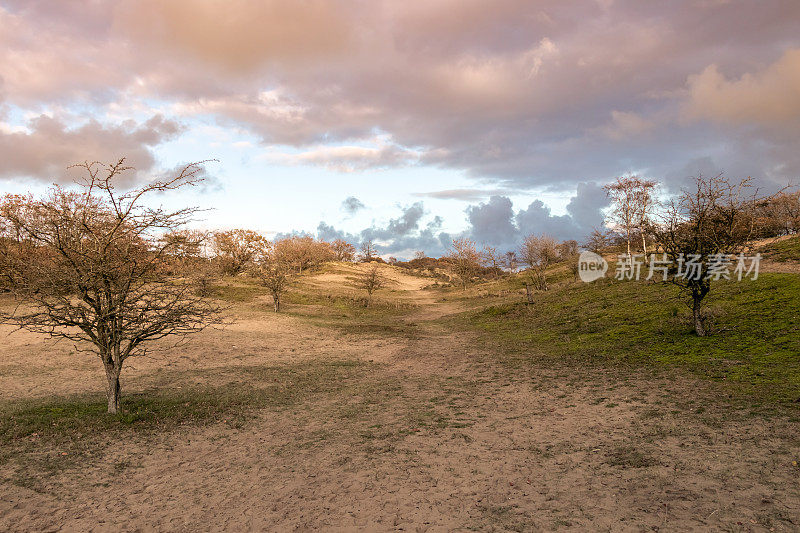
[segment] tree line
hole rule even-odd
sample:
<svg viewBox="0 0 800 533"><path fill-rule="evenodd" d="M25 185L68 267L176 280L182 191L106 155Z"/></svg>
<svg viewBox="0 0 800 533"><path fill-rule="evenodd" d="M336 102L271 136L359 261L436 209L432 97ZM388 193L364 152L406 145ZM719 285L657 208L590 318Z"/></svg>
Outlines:
<svg viewBox="0 0 800 533"><path fill-rule="evenodd" d="M301 235L270 240L253 230L237 229L207 233L187 228L199 212L194 207L169 211L147 205L151 196L199 184L201 164L189 164L173 176L123 193L115 186L131 168L122 160L108 165L95 162L80 164L84 177L76 191L55 186L43 197L8 195L0 198L0 288L11 292L20 305L0 313L0 322L78 343L79 348L87 347L100 358L107 378L108 412L115 413L120 409L120 373L127 358L144 354L160 339L179 340L221 322L220 308L210 296L212 281L219 276L251 275L271 294L276 313L292 277L327 261L384 262L372 240L361 243L359 250L345 240L324 241ZM663 203L657 200L657 182L634 177L620 178L605 188L612 202L607 231L596 229L582 247L602 253L614 246L631 254L640 243L643 256L658 253L673 260L693 254L705 260L717 255L740 253L753 238L795 233L800 229L800 194L786 192L760 197L749 179L733 182L720 176L696 179L693 187ZM548 235L528 235L517 250L502 252L464 237L453 239L448 255L436 259L419 252L410 261L389 260L398 267L448 271L463 289L475 280L504 276L525 268L524 282L530 302L532 289L548 290L547 272L554 264L565 263L577 278L580 246L575 240L560 242ZM673 265L664 280L678 286L692 309L696 333L706 335L701 305L712 286L708 263L704 261L697 279L682 278ZM370 305L373 293L386 284L375 264L358 278L358 286L367 292L366 306Z"/></svg>

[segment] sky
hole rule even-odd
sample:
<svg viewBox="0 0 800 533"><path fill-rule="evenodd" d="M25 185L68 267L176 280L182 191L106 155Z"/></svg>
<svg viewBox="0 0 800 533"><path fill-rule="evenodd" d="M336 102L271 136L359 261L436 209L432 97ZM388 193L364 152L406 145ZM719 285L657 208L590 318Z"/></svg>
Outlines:
<svg viewBox="0 0 800 533"><path fill-rule="evenodd" d="M208 209L196 226L211 229L250 228L272 237L303 232L326 239L375 240L382 255L441 254L456 235L505 250L514 248L530 232L580 241L602 222L607 202L601 186L618 176L636 174L662 182L662 195L675 194L692 176L724 174L733 179L751 176L766 190L800 182L800 3L795 0L676 0L668 3L633 0L405 0L309 0L252 2L241 0L0 0L0 193L42 192L51 184L70 185L78 176L68 165L89 160L113 162L123 157L134 169L119 186L130 187L171 173L184 164L204 160L206 181L200 187L159 198L167 206L193 205Z"/></svg>

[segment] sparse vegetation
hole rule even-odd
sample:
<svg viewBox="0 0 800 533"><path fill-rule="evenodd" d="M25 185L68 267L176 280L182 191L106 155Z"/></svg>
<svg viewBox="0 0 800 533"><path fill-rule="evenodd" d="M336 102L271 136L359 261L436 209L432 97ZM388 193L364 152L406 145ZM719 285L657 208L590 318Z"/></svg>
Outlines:
<svg viewBox="0 0 800 533"><path fill-rule="evenodd" d="M752 480L788 486L796 460L800 368L794 312L800 299L800 277L791 273L762 273L756 281L716 281L707 301L703 327L713 337L696 336L694 320L668 285L649 281L619 281L609 277L591 284L575 283L579 247L576 241L559 242L547 236L530 236L521 251L500 256L494 248L457 238L448 256L382 261L368 242L366 263L353 263L354 248L344 241L324 242L305 235L271 241L246 230L230 232L223 240L232 246L205 248L206 234L172 227L151 242L163 248L156 284L186 288L193 297L221 309L231 327L201 334L199 342L182 347L163 339L155 347L168 350L168 368L147 359L130 374L125 405L109 416L109 406L86 385L88 370L75 365L64 347L47 347L50 364L39 376L21 362L46 351L37 336L5 349L11 363L0 366L0 394L18 382L47 387L41 394L0 401L0 481L43 493L80 495L115 484L123 498L131 489L116 482L123 471L133 485L158 473L189 487L199 474L178 466L189 457L199 465L224 465L226 493L233 494L251 478L241 472L257 462L264 471L255 490L278 491L308 476L334 508L343 480L367 471L381 496L380 483L426 485L423 470L431 468L444 488L457 478L503 499L472 505L469 516L452 527L521 530L592 523L561 505L552 512L528 490L534 476L545 490L554 490L547 477L577 472L576 490L591 491L594 480L622 495L633 485L646 486L665 469L680 483L703 475L708 485L741 495L752 489ZM22 226L0 218L3 265L16 264ZM793 511L769 502L759 519L764 524L791 524ZM590 247L606 254L624 249L626 241L597 232ZM773 258L792 253L792 237L767 245L763 252ZM532 282L542 290L531 306L524 302L521 291ZM4 282L12 287L28 274L4 270ZM632 505L626 515L643 522L650 516ZM0 310L13 309L11 295L0 295ZM164 488L155 484L147 493L162 498ZM643 498L673 501L661 491ZM13 197L7 205L26 205L26 198ZM752 464L773 465L754 475ZM312 512L309 525L324 526ZM517 274L519 260L529 268Z"/></svg>

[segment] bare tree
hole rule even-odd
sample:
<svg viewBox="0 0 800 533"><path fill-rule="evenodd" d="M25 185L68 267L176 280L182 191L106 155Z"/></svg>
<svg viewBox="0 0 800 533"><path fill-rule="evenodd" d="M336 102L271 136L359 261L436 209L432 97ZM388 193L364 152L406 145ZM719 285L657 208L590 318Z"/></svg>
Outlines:
<svg viewBox="0 0 800 533"><path fill-rule="evenodd" d="M162 238L164 234L180 230L196 213L196 209L187 208L171 212L143 205L145 197L198 183L201 164L188 164L176 177L152 183L126 193L116 192L115 183L129 168L121 160L114 164L86 163L79 165L87 173L80 192L69 192L56 186L41 200L29 198L21 202L5 200L0 205L0 220L18 233L3 253L3 267L11 271L12 291L24 304L10 312L0 314L0 321L39 333L75 341L81 351L87 343L102 361L107 379L108 413L117 413L120 408L120 374L127 357L144 355L151 341L168 337L178 341L219 321L218 306L194 295L190 282L173 276L164 267L168 257L177 250L175 240Z"/></svg>
<svg viewBox="0 0 800 533"><path fill-rule="evenodd" d="M423 251L415 251L414 254L414 259L424 259L426 256L425 252Z"/></svg>
<svg viewBox="0 0 800 533"><path fill-rule="evenodd" d="M333 251L336 261L345 262L350 262L354 261L356 251L353 245L341 239L338 239L333 241L330 245Z"/></svg>
<svg viewBox="0 0 800 533"><path fill-rule="evenodd" d="M579 277L579 246L576 240L567 240L557 245L557 250L558 260L566 263L575 280L577 281Z"/></svg>
<svg viewBox="0 0 800 533"><path fill-rule="evenodd" d="M363 242L360 247L360 258L362 262L370 263L377 255L377 251L371 239Z"/></svg>
<svg viewBox="0 0 800 533"><path fill-rule="evenodd" d="M497 251L497 249L486 244L481 252L481 263L488 268L492 269L496 273L500 271L501 263L501 258Z"/></svg>
<svg viewBox="0 0 800 533"><path fill-rule="evenodd" d="M333 260L335 256L334 252L329 244L324 242L318 241L310 236L293 236L276 241L273 245L278 255L282 257L282 260L295 269L300 273L305 269L322 263L326 261Z"/></svg>
<svg viewBox="0 0 800 533"><path fill-rule="evenodd" d="M540 290L548 290L546 272L547 268L557 261L558 257L557 242L551 237L544 235L540 236L532 235L528 235L524 240L520 250L519 255L521 262L529 267L529 270L533 280Z"/></svg>
<svg viewBox="0 0 800 533"><path fill-rule="evenodd" d="M612 203L612 209L608 220L621 231L625 237L628 256L632 254L631 244L633 236L638 232L641 234L643 250L647 254L646 237L646 228L655 203L653 192L657 185L655 181L643 179L636 176L619 177L614 183L603 186Z"/></svg>
<svg viewBox="0 0 800 533"><path fill-rule="evenodd" d="M240 229L216 232L212 237L212 246L214 254L224 273L232 275L237 275L250 267L264 246L268 246L268 242L264 236L252 230Z"/></svg>
<svg viewBox="0 0 800 533"><path fill-rule="evenodd" d="M451 245L451 249L448 257L452 264L456 274L461 281L463 289L466 290L467 285L477 271L480 266L481 260L481 254L477 251L475 242L469 239L463 237L454 239Z"/></svg>
<svg viewBox="0 0 800 533"><path fill-rule="evenodd" d="M610 235L608 231L604 231L595 227L588 237L584 247L590 251L600 254L602 250L608 247L610 243Z"/></svg>
<svg viewBox="0 0 800 533"><path fill-rule="evenodd" d="M576 240L567 240L557 245L557 255L559 260L565 261L579 254L579 246Z"/></svg>
<svg viewBox="0 0 800 533"><path fill-rule="evenodd" d="M751 190L751 178L732 183L722 175L711 178L697 177L693 190L685 190L664 209L663 222L654 228L654 234L668 261L667 281L679 287L687 299L687 303L692 310L694 327L698 337L707 335L702 308L703 301L711 290L712 282L716 276L712 271L730 261L730 255L742 253L755 231L755 211L759 201Z"/></svg>
<svg viewBox="0 0 800 533"><path fill-rule="evenodd" d="M633 178L635 203L637 222L637 226L642 242L642 251L646 257L648 253L647 246L647 240L648 230L651 225L653 211L657 205L657 202L654 193L657 186L657 181L638 178Z"/></svg>
<svg viewBox="0 0 800 533"><path fill-rule="evenodd" d="M760 236L767 237L798 233L800 230L800 192L791 192L782 191L773 197L759 204L757 214L762 231Z"/></svg>
<svg viewBox="0 0 800 533"><path fill-rule="evenodd" d="M274 249L271 252L260 257L256 262L252 270L253 274L269 291L273 299L273 305L275 313L280 312L281 300L291 280L291 274L292 270L289 264Z"/></svg>
<svg viewBox="0 0 800 533"><path fill-rule="evenodd" d="M503 265L514 275L519 267L519 261L517 255L515 251L507 251L504 255Z"/></svg>
<svg viewBox="0 0 800 533"><path fill-rule="evenodd" d="M371 303L373 293L386 285L386 281L379 271L378 265L374 265L361 274L357 279L357 286L367 292L367 298L365 306L369 307Z"/></svg>

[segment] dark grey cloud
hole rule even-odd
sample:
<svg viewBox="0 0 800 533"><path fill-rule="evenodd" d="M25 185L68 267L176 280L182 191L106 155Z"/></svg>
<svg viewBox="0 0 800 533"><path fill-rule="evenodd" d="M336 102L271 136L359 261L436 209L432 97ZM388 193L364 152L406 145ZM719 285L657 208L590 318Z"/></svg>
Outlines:
<svg viewBox="0 0 800 533"><path fill-rule="evenodd" d="M595 183L579 183L574 195L567 206L567 215L553 215L550 208L540 200L535 200L526 207L515 212L511 201L508 197L494 196L487 202L468 207L466 211L469 223L467 234L477 242L494 246L500 249L515 249L527 234L546 234L560 240L576 239L581 243L594 227L601 227L603 223L603 209L609 204L602 187Z"/></svg>
<svg viewBox="0 0 800 533"><path fill-rule="evenodd" d="M450 245L451 239L449 234L440 230L443 222L441 216L436 216L423 224L421 220L424 214L424 207L421 201L402 209L402 215L392 219L384 226L370 226L355 234L342 231L323 221L317 225L317 238L328 241L342 239L356 246L368 240L372 240L380 254L397 254L403 257L410 257L414 251L422 250L431 255L442 255Z"/></svg>
<svg viewBox="0 0 800 533"><path fill-rule="evenodd" d="M390 219L386 226L382 227L373 227L365 229L361 233L361 237L365 240L396 241L405 239L419 230L420 226L420 222L424 214L424 207L422 202L417 202L408 207L403 208L400 216L396 218Z"/></svg>
<svg viewBox="0 0 800 533"><path fill-rule="evenodd" d="M366 207L359 199L354 196L350 196L345 199L342 203L341 208L348 214L353 214Z"/></svg>
<svg viewBox="0 0 800 533"><path fill-rule="evenodd" d="M534 200L526 208L515 210L512 202L508 197L497 195L491 197L488 201L468 206L465 211L469 227L459 235L452 235L441 230L444 221L439 215L423 222L426 213L422 201L403 208L399 217L391 219L384 225L368 227L356 233L344 232L325 222L320 222L317 228L317 237L326 240L343 239L355 245L367 240L373 240L381 254L394 254L404 257L411 257L416 250L421 250L432 256L446 254L454 236L465 236L472 239L480 245L490 245L502 250L515 250L527 234L546 234L560 240L576 239L581 243L594 227L601 227L603 223L603 210L609 203L601 186L595 183L580 183L567 206L567 215L553 215L551 209L540 200Z"/></svg>
<svg viewBox="0 0 800 533"><path fill-rule="evenodd" d="M502 196L492 196L487 203L470 206L465 210L471 229L471 235L475 240L489 244L505 243L518 232L513 220L513 207L510 199Z"/></svg>

